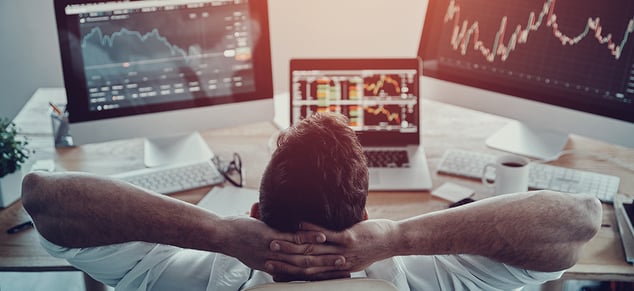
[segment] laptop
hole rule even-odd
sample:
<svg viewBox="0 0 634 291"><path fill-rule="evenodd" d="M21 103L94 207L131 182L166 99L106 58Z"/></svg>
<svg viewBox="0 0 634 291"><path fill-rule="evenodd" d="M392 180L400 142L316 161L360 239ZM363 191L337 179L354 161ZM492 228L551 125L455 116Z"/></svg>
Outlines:
<svg viewBox="0 0 634 291"><path fill-rule="evenodd" d="M370 191L383 190L411 191L431 189L432 185L425 154L420 138L420 103L419 88L420 60L416 58L406 59L293 59L290 63L290 122L294 123L317 112L327 111L341 113L349 119L349 125L357 134L364 149L369 165L369 187Z"/></svg>

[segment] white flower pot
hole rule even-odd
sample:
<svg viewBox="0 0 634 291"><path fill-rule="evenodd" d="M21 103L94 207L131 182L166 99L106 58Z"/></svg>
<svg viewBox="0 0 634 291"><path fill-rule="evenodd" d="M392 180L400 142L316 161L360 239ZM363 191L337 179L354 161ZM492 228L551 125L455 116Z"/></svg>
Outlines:
<svg viewBox="0 0 634 291"><path fill-rule="evenodd" d="M18 170L18 171L0 178L0 209L8 206L15 201L21 196L21 185L23 176L22 171Z"/></svg>

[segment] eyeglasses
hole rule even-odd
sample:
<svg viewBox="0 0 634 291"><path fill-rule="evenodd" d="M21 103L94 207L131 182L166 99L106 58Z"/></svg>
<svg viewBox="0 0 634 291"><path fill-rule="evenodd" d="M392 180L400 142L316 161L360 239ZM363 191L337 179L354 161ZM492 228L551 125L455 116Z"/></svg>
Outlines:
<svg viewBox="0 0 634 291"><path fill-rule="evenodd" d="M233 160L228 163L223 163L217 155L212 158L212 161L218 170L223 176L223 177L233 185L237 187L243 187L243 180L242 163L240 155L236 153L233 153Z"/></svg>

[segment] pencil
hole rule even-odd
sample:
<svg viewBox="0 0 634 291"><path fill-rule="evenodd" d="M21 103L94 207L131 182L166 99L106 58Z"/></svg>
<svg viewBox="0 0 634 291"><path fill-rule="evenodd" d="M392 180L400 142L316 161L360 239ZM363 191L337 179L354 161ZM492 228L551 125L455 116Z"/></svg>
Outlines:
<svg viewBox="0 0 634 291"><path fill-rule="evenodd" d="M59 108L55 105L53 103L49 102L49 106L50 105L52 109L57 115L62 116L63 114Z"/></svg>

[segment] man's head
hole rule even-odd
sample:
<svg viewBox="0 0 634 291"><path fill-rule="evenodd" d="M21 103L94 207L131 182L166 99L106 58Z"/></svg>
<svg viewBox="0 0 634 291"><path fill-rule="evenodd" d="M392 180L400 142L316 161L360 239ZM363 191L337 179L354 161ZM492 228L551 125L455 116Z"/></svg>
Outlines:
<svg viewBox="0 0 634 291"><path fill-rule="evenodd" d="M277 141L277 147L265 171L261 182L259 212L260 219L272 227L284 232L295 232L302 221L310 222L332 230L343 230L364 219L366 198L368 190L368 176L367 163L360 144L353 130L347 126L347 120L342 115L331 113L319 113L303 120L281 133Z"/></svg>

